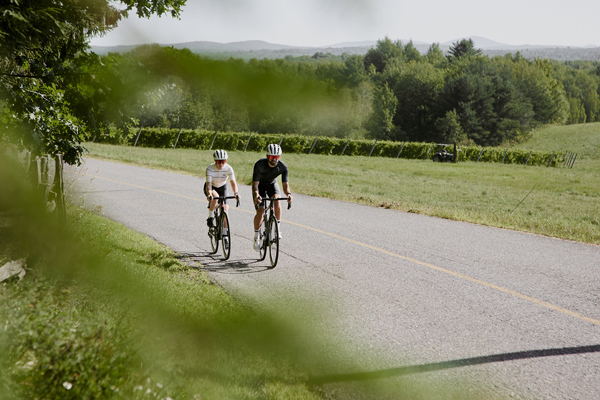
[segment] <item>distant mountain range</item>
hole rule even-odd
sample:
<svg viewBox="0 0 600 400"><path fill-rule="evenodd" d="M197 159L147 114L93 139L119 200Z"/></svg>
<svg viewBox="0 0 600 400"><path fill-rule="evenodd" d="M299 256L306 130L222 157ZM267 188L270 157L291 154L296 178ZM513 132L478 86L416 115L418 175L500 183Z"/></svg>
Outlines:
<svg viewBox="0 0 600 400"><path fill-rule="evenodd" d="M306 47L277 44L255 40L224 43L205 41L198 41L169 44L160 44L180 49L186 48L195 53L204 54L214 57L233 57L246 59L255 58L259 59L266 58L274 59L289 56L313 55L318 52L329 53L334 55L351 54L364 54L371 48L376 46L377 41L345 42L319 47ZM600 61L600 46L590 45L584 47L547 45L508 45L478 36L472 36L467 38L460 38L439 44L441 50L446 53L453 44L463 39L472 39L476 48L482 49L483 53L491 56L519 52L526 58L546 58L560 60L585 60ZM110 52L123 53L131 51L140 45L123 45L121 46L92 46L92 50L98 54L106 54ZM430 47L430 43L413 40L413 44L421 53L425 53ZM410 40L401 40L403 44Z"/></svg>

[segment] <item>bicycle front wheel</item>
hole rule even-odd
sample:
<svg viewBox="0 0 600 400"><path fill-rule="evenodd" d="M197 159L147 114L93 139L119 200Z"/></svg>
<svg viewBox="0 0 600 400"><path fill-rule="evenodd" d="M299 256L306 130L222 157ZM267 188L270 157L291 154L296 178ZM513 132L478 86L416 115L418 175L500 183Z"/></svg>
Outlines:
<svg viewBox="0 0 600 400"><path fill-rule="evenodd" d="M268 224L269 223L265 222L265 226L260 234L262 239L262 241L260 249L260 257L259 261L263 261L266 257L268 244L269 239L268 238Z"/></svg>
<svg viewBox="0 0 600 400"><path fill-rule="evenodd" d="M277 265L279 253L279 236L278 225L276 220L273 216L269 221L269 235L268 233L269 239L269 255L271 263L271 268L273 268Z"/></svg>
<svg viewBox="0 0 600 400"><path fill-rule="evenodd" d="M231 240L230 242L231 233L228 216L225 212L222 215L220 227L222 246L223 255L226 261L230 258L231 245ZM224 233L226 228L228 233Z"/></svg>
<svg viewBox="0 0 600 400"><path fill-rule="evenodd" d="M209 230L208 235L210 239L211 249L212 247L212 251L211 255L217 252L219 247L218 233L216 227L210 227Z"/></svg>
<svg viewBox="0 0 600 400"><path fill-rule="evenodd" d="M212 251L211 255L217 252L219 247L219 228L218 226L214 226L209 228L208 235L210 239L211 249L212 247ZM218 223L219 218L215 218L215 222L216 220Z"/></svg>

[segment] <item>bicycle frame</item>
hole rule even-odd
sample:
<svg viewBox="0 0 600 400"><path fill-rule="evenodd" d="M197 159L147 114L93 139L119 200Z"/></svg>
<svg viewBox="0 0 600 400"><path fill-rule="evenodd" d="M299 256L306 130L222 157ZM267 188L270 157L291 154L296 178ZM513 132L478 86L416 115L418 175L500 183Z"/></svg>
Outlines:
<svg viewBox="0 0 600 400"><path fill-rule="evenodd" d="M228 216L224 209L224 201L227 199L238 199L234 196L222 196L215 198L209 195L209 201L208 208L210 208L211 204L214 199L217 199L218 205L215 211L215 218L214 216L215 225L209 228L208 235L210 239L213 254L217 252L219 247L219 242L222 242L222 249L225 260L229 259L231 248L231 230ZM236 207L239 207L239 200L237 200ZM227 233L223 233L225 228L227 228Z"/></svg>
<svg viewBox="0 0 600 400"><path fill-rule="evenodd" d="M274 211L274 202L279 201L288 200L284 197L282 198L262 198L261 202L259 207L263 207L264 209L263 219L261 223L262 228L261 233L262 245L260 251L260 261L265 260L268 248L271 264L271 268L273 268L277 265L279 253L279 230ZM288 205L289 210L291 207L291 201Z"/></svg>

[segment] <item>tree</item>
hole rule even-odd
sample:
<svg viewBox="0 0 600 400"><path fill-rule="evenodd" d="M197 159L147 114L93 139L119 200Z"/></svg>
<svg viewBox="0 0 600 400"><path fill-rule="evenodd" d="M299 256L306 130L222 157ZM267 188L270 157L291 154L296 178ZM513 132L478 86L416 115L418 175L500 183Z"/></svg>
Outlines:
<svg viewBox="0 0 600 400"><path fill-rule="evenodd" d="M342 73L343 78L348 86L352 88L357 86L368 79L368 76L364 67L363 57L359 55L352 55L344 60L344 67Z"/></svg>
<svg viewBox="0 0 600 400"><path fill-rule="evenodd" d="M569 109L569 113L568 118L566 122L568 124L577 124L586 122L586 115L584 106L582 102L577 98L575 98L568 94Z"/></svg>
<svg viewBox="0 0 600 400"><path fill-rule="evenodd" d="M398 101L396 112L393 121L396 126L406 133L408 140L419 141L431 140L434 132L435 113L438 96L444 81L443 71L427 63L408 63L393 71L386 70L385 76L389 86L393 91Z"/></svg>
<svg viewBox="0 0 600 400"><path fill-rule="evenodd" d="M394 127L393 118L395 114L398 101L391 89L385 84L375 90L373 97L373 111L370 118L370 132L375 139L389 140L393 140Z"/></svg>
<svg viewBox="0 0 600 400"><path fill-rule="evenodd" d="M444 143L451 143L462 144L466 142L467 136L463 130L460 124L460 120L458 114L455 109L447 112L443 118L439 118L436 122L436 128L440 135L439 140Z"/></svg>
<svg viewBox="0 0 600 400"><path fill-rule="evenodd" d="M425 58L429 63L433 65L438 66L445 64L447 60L442 51L440 50L439 43L432 43L429 48L425 56Z"/></svg>
<svg viewBox="0 0 600 400"><path fill-rule="evenodd" d="M542 124L547 124L554 123L561 124L566 122L569 108L567 97L563 86L553 75L554 73L553 68L549 60L536 59L532 62L525 60L513 63L512 67L515 78L515 84L520 92L532 103L535 121Z"/></svg>
<svg viewBox="0 0 600 400"><path fill-rule="evenodd" d="M382 52L376 49L370 48L364 57L364 62L363 60L365 70L370 70L368 69L372 66L375 68L376 72L381 73L384 69L386 65L386 61Z"/></svg>
<svg viewBox="0 0 600 400"><path fill-rule="evenodd" d="M585 119L588 122L595 122L600 120L600 98L599 94L600 88L600 81L593 70L589 71L584 69L577 69L565 66L556 67L555 77L559 76L559 79L563 85L571 106L571 115L569 118L570 123L575 123L573 117L573 107L576 103L573 99L577 99L580 104L584 107ZM579 116L576 120L580 120ZM580 107L577 104L576 108Z"/></svg>
<svg viewBox="0 0 600 400"><path fill-rule="evenodd" d="M376 68L376 72L382 73L389 61L395 58L403 58L403 47L400 41L393 42L386 36L383 40L378 40L375 48L370 48L364 58L364 66L367 71L372 64Z"/></svg>
<svg viewBox="0 0 600 400"><path fill-rule="evenodd" d="M492 87L489 84L485 77L471 72L467 70L463 70L458 76L449 78L446 82L441 97L442 115L445 115L447 111L456 110L460 118L460 124L470 139L474 140L478 145L490 145L490 135L492 126L496 121L496 115L494 111L494 100Z"/></svg>
<svg viewBox="0 0 600 400"><path fill-rule="evenodd" d="M414 45L412 40L411 40L404 46L402 54L407 61L420 61L421 59L421 55Z"/></svg>
<svg viewBox="0 0 600 400"><path fill-rule="evenodd" d="M18 145L26 147L38 154L50 154L63 153L67 163L78 163L83 150L80 144L88 132L99 131L110 123L104 118L109 114L97 104L109 105L110 87L103 86L106 82L97 81L91 71L98 59L95 55L85 53L92 37L102 35L116 27L119 20L135 9L138 16L147 17L153 14L161 15L169 13L176 18L186 0L121 0L116 3L126 7L121 10L107 0L22 0L3 2L0 14L0 100L4 101L5 107L0 110L0 117L9 130L18 130L21 136L13 139ZM98 96L100 91L105 100L99 103L90 101L91 97ZM9 140L9 134L6 130L0 133L0 139ZM119 123L127 123L127 117L122 114Z"/></svg>
<svg viewBox="0 0 600 400"><path fill-rule="evenodd" d="M457 60L463 57L474 56L478 56L482 54L481 49L476 49L474 43L472 39L463 39L460 41L456 42L450 47L449 51L448 60L452 62L452 61Z"/></svg>

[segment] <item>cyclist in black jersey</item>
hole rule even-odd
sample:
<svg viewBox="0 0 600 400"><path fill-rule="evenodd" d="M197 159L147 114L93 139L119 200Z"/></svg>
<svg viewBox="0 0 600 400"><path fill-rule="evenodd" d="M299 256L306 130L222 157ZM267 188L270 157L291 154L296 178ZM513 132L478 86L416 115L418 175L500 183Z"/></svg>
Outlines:
<svg viewBox="0 0 600 400"><path fill-rule="evenodd" d="M254 249L260 252L260 228L264 214L264 207L261 206L262 197L281 197L281 190L277 182L277 177L281 176L283 192L287 198L288 203L293 201L288 179L288 167L280 158L282 152L281 147L277 144L268 144L266 158L261 159L255 163L253 171L252 188L253 198L256 209L256 214L254 220L254 228L255 232L254 243ZM278 200L274 204L275 215L279 228L279 235L281 239L281 229L279 225L281 218L281 207Z"/></svg>

